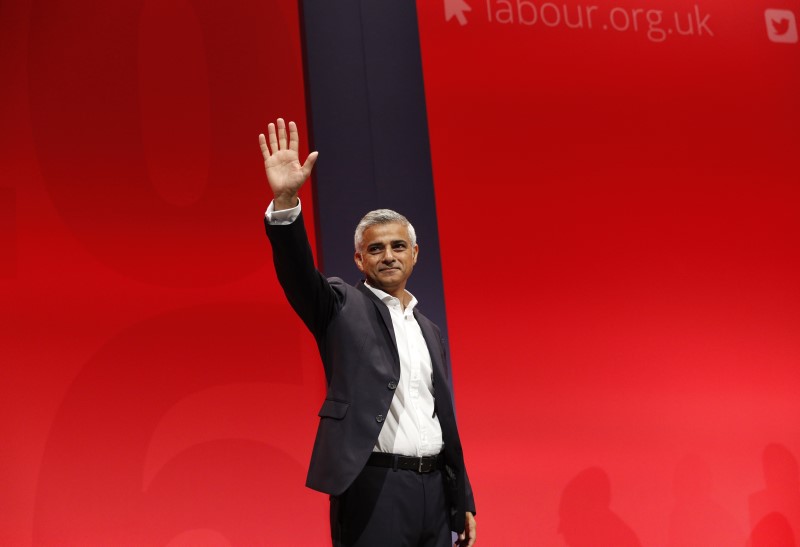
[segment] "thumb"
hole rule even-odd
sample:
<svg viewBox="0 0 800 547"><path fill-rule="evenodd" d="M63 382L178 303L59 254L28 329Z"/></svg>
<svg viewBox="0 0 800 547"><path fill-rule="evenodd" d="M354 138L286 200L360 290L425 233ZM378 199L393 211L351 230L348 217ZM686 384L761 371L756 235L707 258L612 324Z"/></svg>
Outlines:
<svg viewBox="0 0 800 547"><path fill-rule="evenodd" d="M318 157L318 152L315 151L310 153L302 167L302 170L306 177L309 176Z"/></svg>

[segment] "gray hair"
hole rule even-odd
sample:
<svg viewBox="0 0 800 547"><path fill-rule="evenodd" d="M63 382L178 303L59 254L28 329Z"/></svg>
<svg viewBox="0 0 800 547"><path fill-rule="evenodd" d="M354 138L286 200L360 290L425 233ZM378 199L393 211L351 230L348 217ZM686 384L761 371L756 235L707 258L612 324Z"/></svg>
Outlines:
<svg viewBox="0 0 800 547"><path fill-rule="evenodd" d="M363 234L365 230L375 225L394 223L399 223L407 228L410 239L410 246L413 248L416 244L416 234L413 226L406 217L390 209L377 209L369 212L361 219L356 228L354 236L355 251L359 251L363 243Z"/></svg>

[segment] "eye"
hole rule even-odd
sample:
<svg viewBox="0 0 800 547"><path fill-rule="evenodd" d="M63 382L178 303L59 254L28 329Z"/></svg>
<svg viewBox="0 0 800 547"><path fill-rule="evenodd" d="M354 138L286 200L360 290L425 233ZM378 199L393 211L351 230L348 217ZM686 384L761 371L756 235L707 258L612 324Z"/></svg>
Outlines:
<svg viewBox="0 0 800 547"><path fill-rule="evenodd" d="M402 242L401 243L397 243L393 244L393 249L396 250L405 250L406 248L406 244Z"/></svg>

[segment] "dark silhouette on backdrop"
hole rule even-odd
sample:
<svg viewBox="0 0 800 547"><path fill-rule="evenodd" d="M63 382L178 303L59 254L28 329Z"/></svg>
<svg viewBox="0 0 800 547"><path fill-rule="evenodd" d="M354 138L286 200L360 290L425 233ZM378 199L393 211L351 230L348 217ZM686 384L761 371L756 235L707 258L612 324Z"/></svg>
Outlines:
<svg viewBox="0 0 800 547"><path fill-rule="evenodd" d="M605 471L593 466L578 473L567 485L562 493L559 511L559 532L570 547L641 547L641 543L632 529L616 514L610 509L611 495L610 481Z"/></svg>

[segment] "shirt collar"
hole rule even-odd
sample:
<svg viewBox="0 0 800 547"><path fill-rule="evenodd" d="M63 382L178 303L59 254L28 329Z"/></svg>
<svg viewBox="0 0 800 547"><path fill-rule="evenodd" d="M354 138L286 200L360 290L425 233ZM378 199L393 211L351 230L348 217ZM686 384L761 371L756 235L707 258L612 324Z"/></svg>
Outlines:
<svg viewBox="0 0 800 547"><path fill-rule="evenodd" d="M385 304L389 307L394 302L400 303L399 299L377 288L373 287L365 280L363 284ZM405 313L411 313L418 302L416 298L413 294L406 290L406 292L411 298L408 305L405 308Z"/></svg>

